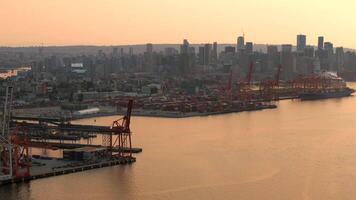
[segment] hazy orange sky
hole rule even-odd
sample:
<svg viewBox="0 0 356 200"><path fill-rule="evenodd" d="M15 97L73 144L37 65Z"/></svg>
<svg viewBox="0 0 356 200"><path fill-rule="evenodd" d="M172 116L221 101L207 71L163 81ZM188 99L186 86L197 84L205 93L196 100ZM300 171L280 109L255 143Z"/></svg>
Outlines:
<svg viewBox="0 0 356 200"><path fill-rule="evenodd" d="M23 46L44 44L45 45L66 45L87 44L110 45L152 43L181 43L185 37L192 43L201 43L217 41L221 43L235 43L237 35L244 33L247 41L264 44L275 44L288 43L295 44L296 34L302 33L307 35L307 43L316 45L317 35L324 35L326 41L331 41L336 46L340 46L356 48L356 1L352 0L219 0L103 0L0 0L0 46Z"/></svg>

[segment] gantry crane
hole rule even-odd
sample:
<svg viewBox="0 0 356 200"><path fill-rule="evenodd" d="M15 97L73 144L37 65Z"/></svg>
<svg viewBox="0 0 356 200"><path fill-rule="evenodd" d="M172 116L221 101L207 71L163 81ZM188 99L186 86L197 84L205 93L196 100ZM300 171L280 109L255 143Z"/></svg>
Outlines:
<svg viewBox="0 0 356 200"><path fill-rule="evenodd" d="M263 101L267 101L276 100L279 98L277 89L279 88L280 78L281 71L282 69L282 65L280 64L279 63L276 74L274 78L275 79L266 79L260 82L259 90L260 92L260 97Z"/></svg>
<svg viewBox="0 0 356 200"><path fill-rule="evenodd" d="M1 123L0 147L0 168L1 170L0 175L0 179L7 179L12 177L13 173L13 160L12 155L13 150L11 142L9 135L9 126L11 111L13 89L11 86L7 86L9 87L6 87L5 99L3 109L3 117Z"/></svg>
<svg viewBox="0 0 356 200"><path fill-rule="evenodd" d="M29 154L29 139L27 136L27 132L21 126L17 126L15 130L11 131L9 126L10 122L12 105L13 93L13 87L9 86L6 89L6 93L3 112L2 128L2 132L0 138L0 165L2 176L0 173L0 179L8 179L14 177L25 177L30 175L31 158ZM21 137L20 133L21 131Z"/></svg>
<svg viewBox="0 0 356 200"><path fill-rule="evenodd" d="M252 60L249 65L248 70L246 76L242 81L238 81L237 84L237 99L240 101L244 102L248 102L250 101L252 97L251 84L253 70L254 64Z"/></svg>
<svg viewBox="0 0 356 200"><path fill-rule="evenodd" d="M119 119L114 121L112 124L111 128L111 132L109 134L103 135L103 145L107 147L109 157L132 157L132 149L131 136L130 123L133 104L133 100L129 100L127 108L127 112L126 115ZM119 152L115 155L114 153L115 151Z"/></svg>

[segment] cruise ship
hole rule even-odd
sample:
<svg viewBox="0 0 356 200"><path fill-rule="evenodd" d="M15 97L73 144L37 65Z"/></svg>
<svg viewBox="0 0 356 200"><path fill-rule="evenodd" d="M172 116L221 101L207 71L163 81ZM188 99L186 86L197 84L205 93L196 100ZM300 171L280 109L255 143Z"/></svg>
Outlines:
<svg viewBox="0 0 356 200"><path fill-rule="evenodd" d="M335 73L329 72L325 72L318 75L319 85L317 89L304 91L300 93L298 97L302 100L316 100L320 99L337 98L338 98L350 96L356 91L354 89L347 87L346 83L342 78L338 77Z"/></svg>
<svg viewBox="0 0 356 200"><path fill-rule="evenodd" d="M346 87L346 88L334 90L330 90L317 92L310 92L302 93L298 96L302 100L314 100L323 99L334 98L338 98L350 96L355 92L355 90L351 88Z"/></svg>

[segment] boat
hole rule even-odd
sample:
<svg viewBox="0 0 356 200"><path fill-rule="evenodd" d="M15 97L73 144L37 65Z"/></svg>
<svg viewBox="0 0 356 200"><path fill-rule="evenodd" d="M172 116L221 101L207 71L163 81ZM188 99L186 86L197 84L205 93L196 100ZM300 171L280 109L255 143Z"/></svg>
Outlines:
<svg viewBox="0 0 356 200"><path fill-rule="evenodd" d="M356 91L348 86L347 88L347 83L340 77L334 72L330 72L324 71L322 72L315 73L308 75L300 76L296 78L293 82L295 89L299 90L298 94L298 98L302 100L316 100L321 99L338 98L350 96Z"/></svg>
<svg viewBox="0 0 356 200"><path fill-rule="evenodd" d="M323 99L334 98L338 98L350 96L355 92L355 90L351 88L346 87L341 89L324 91L316 92L308 92L299 94L299 98L302 100L314 100Z"/></svg>

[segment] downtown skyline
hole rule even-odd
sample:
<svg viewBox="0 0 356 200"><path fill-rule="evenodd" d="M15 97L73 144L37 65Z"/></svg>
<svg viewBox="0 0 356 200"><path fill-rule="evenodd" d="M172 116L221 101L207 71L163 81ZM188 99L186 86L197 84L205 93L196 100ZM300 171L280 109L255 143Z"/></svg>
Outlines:
<svg viewBox="0 0 356 200"><path fill-rule="evenodd" d="M259 44L295 44L295 34L304 34L308 36L308 44L317 45L317 36L322 35L334 42L336 46L342 46L356 49L356 29L351 25L355 16L352 11L356 3L345 0L337 1L338 9L334 9L336 2L318 0L311 2L305 0L282 2L278 0L272 2L261 0L250 2L223 0L218 2L206 1L191 1L168 2L157 0L146 2L134 0L129 2L108 0L103 2L94 0L89 3L83 0L71 1L67 0L59 1L50 1L36 0L29 2L14 1L0 2L0 22L3 28L0 32L0 46L37 46L43 44L47 46L56 45L60 46L71 45L126 45L152 43L157 44L179 44L185 37L196 44L217 41L221 43L235 43L236 36L244 34L247 40Z"/></svg>

